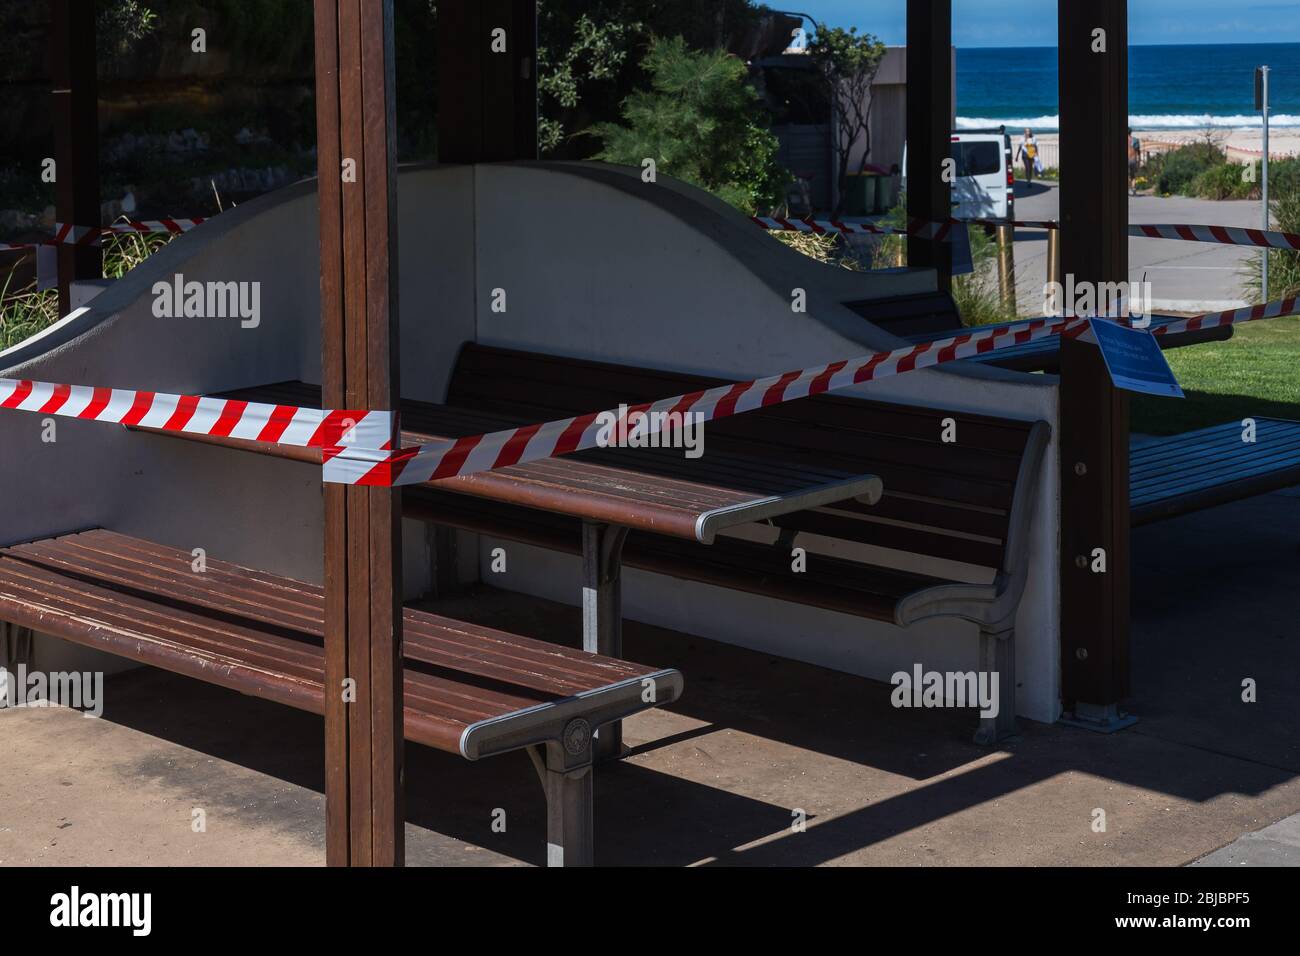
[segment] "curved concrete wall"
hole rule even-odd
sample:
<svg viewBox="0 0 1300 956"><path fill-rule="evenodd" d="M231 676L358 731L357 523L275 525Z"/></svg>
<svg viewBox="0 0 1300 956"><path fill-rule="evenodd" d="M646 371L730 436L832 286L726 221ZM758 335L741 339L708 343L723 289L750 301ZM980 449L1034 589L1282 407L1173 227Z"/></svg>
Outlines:
<svg viewBox="0 0 1300 956"><path fill-rule="evenodd" d="M934 290L933 273L917 270L862 275L817 263L786 248L718 200L673 180L643 184L639 170L581 163L522 163L476 167L476 338L485 343L738 378L769 374L904 344L843 306L841 302ZM969 670L976 666L977 631L966 624L930 622L907 630L633 571L625 575L624 609L627 616L882 679L921 660L927 668ZM1056 441L1052 441L1036 510L1032 573L1018 620L1019 712L1045 722L1059 717ZM951 365L869 384L851 393L941 407L1057 423L1057 388L1053 377ZM576 559L490 540L480 554L500 545L514 555L504 576L481 569L485 581L573 603L578 572ZM909 557L863 548L861 554L907 568L923 568ZM939 570L932 561L925 570L979 580L978 570L955 565ZM807 292L807 313L795 313L790 305L796 287ZM505 289L506 312L494 311L492 292Z"/></svg>
<svg viewBox="0 0 1300 956"><path fill-rule="evenodd" d="M890 296L933 289L933 275L921 270L860 275L815 263L781 246L730 208L679 182L641 183L638 171L591 164L530 163L403 170L398 182L399 267L403 395L441 401L455 350L465 340L745 378L898 345L897 341L839 304L846 300ZM202 393L288 379L319 381L318 237L313 183L301 183L225 213L172 244L43 336L0 354L0 374L58 382ZM321 519L316 468L111 427L59 419L55 443L41 442L41 415L0 415L0 541L17 541L99 524L311 580L320 579ZM907 633L896 628L632 572L624 605L629 616L880 678L917 660L937 669L974 667L976 639L965 625L922 625ZM1056 455L1053 445L1038 505L1031 581L1019 616L1020 711L1042 721L1057 716ZM1052 378L950 366L871 384L863 394L1056 423L1056 385ZM261 282L261 325L244 330L236 319L157 319L152 313L152 283L178 274L189 280L255 280ZM508 543L510 572L491 582L574 603L580 587L574 560ZM807 291L807 313L790 309L794 288ZM494 289L505 289L506 311L493 311ZM411 540L412 583L422 571Z"/></svg>

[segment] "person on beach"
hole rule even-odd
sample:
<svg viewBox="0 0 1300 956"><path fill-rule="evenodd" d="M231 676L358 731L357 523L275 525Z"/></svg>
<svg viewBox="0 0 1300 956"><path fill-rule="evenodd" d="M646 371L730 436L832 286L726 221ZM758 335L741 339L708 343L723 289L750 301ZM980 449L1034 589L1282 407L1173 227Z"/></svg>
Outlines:
<svg viewBox="0 0 1300 956"><path fill-rule="evenodd" d="M1128 167L1130 195L1136 195L1135 184L1141 160L1141 141L1133 133L1131 126L1128 130Z"/></svg>
<svg viewBox="0 0 1300 956"><path fill-rule="evenodd" d="M1030 128L1026 128L1018 153L1017 158L1024 163L1025 171L1025 178L1028 184L1032 186L1038 149L1036 140Z"/></svg>

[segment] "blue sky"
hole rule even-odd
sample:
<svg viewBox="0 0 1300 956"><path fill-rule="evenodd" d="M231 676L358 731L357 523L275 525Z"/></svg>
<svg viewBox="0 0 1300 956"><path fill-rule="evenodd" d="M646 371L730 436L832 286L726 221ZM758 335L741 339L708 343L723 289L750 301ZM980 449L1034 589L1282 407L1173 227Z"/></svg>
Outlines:
<svg viewBox="0 0 1300 956"><path fill-rule="evenodd" d="M1131 44L1300 42L1300 1L1281 0L1129 0ZM959 47L1056 46L1055 0L954 0L954 43ZM880 36L886 43L905 43L905 0L787 0L764 0L769 7L800 11L835 26L856 26Z"/></svg>

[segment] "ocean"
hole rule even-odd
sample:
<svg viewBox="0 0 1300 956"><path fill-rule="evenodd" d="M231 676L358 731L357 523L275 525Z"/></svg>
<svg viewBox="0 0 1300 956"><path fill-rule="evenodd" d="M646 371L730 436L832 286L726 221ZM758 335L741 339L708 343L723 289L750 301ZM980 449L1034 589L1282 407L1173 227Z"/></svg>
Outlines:
<svg viewBox="0 0 1300 956"><path fill-rule="evenodd" d="M1260 127L1262 118L1254 109L1254 68L1260 65L1270 65L1270 126L1300 127L1300 44L1181 45L1135 46L1130 48L1130 124L1137 129L1201 129L1210 125L1224 127ZM1031 127L1042 133L1059 129L1057 49L1056 48L957 49L957 128L977 128L1005 124L1012 128Z"/></svg>

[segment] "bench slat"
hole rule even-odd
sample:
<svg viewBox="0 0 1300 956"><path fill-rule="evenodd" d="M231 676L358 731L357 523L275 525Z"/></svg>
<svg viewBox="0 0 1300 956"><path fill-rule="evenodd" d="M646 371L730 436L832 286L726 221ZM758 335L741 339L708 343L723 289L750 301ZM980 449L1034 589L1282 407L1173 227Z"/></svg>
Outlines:
<svg viewBox="0 0 1300 956"><path fill-rule="evenodd" d="M1162 438L1133 448L1130 478L1130 503L1133 525L1140 525L1300 484L1300 422L1258 418L1255 444L1242 443L1240 422L1231 422L1181 435Z"/></svg>
<svg viewBox="0 0 1300 956"><path fill-rule="evenodd" d="M0 549L0 619L240 691L318 713L323 710L323 590L317 586L208 558L205 573L194 572L185 551L100 530ZM553 713L565 718L585 712L625 715L639 709L635 687L647 676L657 681L659 703L670 703L681 689L678 675L408 609L404 610L406 729L408 739L472 757L523 745Z"/></svg>
<svg viewBox="0 0 1300 956"><path fill-rule="evenodd" d="M62 537L56 542L38 542L13 547L9 552L74 574L83 567L106 580L150 590L156 598L190 601L210 610L292 630L299 635L323 635L323 589L305 584L299 592L284 587L282 579L259 580L238 576L236 566L210 559L202 576L191 571L190 555L175 549L156 548L149 556L134 551L135 539L100 531ZM610 683L640 674L639 668L613 659L593 659L582 652L513 635L503 642L500 632L412 611L407 613L407 654L414 660L446 666L456 663L481 677L519 681L532 677L532 688L556 695L588 689L594 683Z"/></svg>
<svg viewBox="0 0 1300 956"><path fill-rule="evenodd" d="M496 380L534 382L531 392L548 389L552 380L589 385L593 394L602 392L616 404L633 394L636 401L656 400L680 393L731 383L728 379L667 371L466 343L458 358L446 399L448 405L472 407L478 402L460 400L462 395L485 391L488 398L495 394L491 384ZM874 426L883 434L932 439L936 418L956 416L966 434L962 442L972 447L1015 453L1023 449L1029 423L968 412L958 412L834 395L824 395L767 409L759 413L781 419L868 431ZM592 407L573 408L568 414L598 410Z"/></svg>
<svg viewBox="0 0 1300 956"><path fill-rule="evenodd" d="M769 546L722 537L710 548L698 548L677 540L632 532L623 548L623 566L891 622L898 599L921 589L949 582L928 576L864 565L854 561L809 554L809 573L792 573L788 552ZM563 552L580 553L580 522L568 517L522 507L485 502L421 487L405 492L405 512L412 517Z"/></svg>

